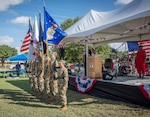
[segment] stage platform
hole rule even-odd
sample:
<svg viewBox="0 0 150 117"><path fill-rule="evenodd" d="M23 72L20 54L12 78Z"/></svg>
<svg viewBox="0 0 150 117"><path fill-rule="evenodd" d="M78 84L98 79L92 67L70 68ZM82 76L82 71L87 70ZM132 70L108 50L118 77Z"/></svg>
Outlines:
<svg viewBox="0 0 150 117"><path fill-rule="evenodd" d="M139 105L144 106L150 108L150 76L145 76L145 78L144 79L140 79L136 76L128 77L130 76L119 76L116 78L114 78L111 80L96 79L97 81L93 87L87 94L94 96L96 96L102 98L114 100L121 101L125 102ZM77 86L76 88L75 80L76 76L70 76L69 79L69 88L77 91ZM146 86L148 92L142 91L144 86Z"/></svg>
<svg viewBox="0 0 150 117"><path fill-rule="evenodd" d="M120 84L132 85L132 86L136 85L137 87L137 85L146 84L150 84L150 76L145 76L144 79L140 78L137 77L139 76L118 76L118 77L111 79L113 80L108 80L98 79L99 81L108 82Z"/></svg>

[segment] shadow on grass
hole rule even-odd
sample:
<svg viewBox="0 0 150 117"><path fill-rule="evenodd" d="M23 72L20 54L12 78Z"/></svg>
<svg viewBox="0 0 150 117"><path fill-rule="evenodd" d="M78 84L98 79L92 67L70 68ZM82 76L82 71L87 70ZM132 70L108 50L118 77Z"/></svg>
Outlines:
<svg viewBox="0 0 150 117"><path fill-rule="evenodd" d="M13 104L17 104L21 105L26 106L49 108L56 108L55 106L47 105L42 105L42 103L47 103L45 97L39 100L31 91L30 89L29 80L27 79L20 79L16 80L8 80L7 82L23 90L24 91L18 90L0 90L0 93L5 95L6 100L7 99L10 99L14 101L15 102L10 102ZM109 104L114 105L121 105L124 104L118 101L114 101L102 98L98 98L93 96L91 96L87 94L82 94L74 90L72 90L68 89L67 94L68 105L75 106L84 106L93 104L98 105L96 104L105 105ZM133 108L137 108L140 106L135 105L127 104L124 105L129 106Z"/></svg>
<svg viewBox="0 0 150 117"><path fill-rule="evenodd" d="M7 82L25 91L31 94L30 88L29 81L28 79L20 79L22 78L15 80L7 80Z"/></svg>
<svg viewBox="0 0 150 117"><path fill-rule="evenodd" d="M10 99L14 101L17 101L15 102L14 103L14 104L18 104L26 106L39 107L47 107L47 106L41 106L41 102L47 103L45 101L45 97L41 99L39 99L35 96L37 95L33 93L30 89L29 80L27 79L18 79L16 80L8 80L7 82L23 90L10 90L4 89L6 90L0 90L0 94L2 94L2 92L4 93L5 97L5 99ZM49 108L56 108L58 107L49 106L48 104L48 109ZM30 104L30 102L33 103L35 104ZM40 104L37 104L38 103Z"/></svg>
<svg viewBox="0 0 150 117"><path fill-rule="evenodd" d="M40 100L36 98L36 97L32 92L30 89L29 80L27 79L19 79L15 80L8 80L7 82L25 91L26 92L28 92L28 94L31 94L32 97L35 97L33 98L31 98L30 95L27 95L24 94L19 91L15 90L12 90L6 91L9 96L7 96L13 99L11 100L18 101L24 101L37 102L41 101L39 102L47 103L46 101L46 97L45 97L41 99ZM95 101L95 97L92 97L86 94L84 94L84 95L76 91L75 91L68 89L67 94L67 98L69 106L70 105L87 105L93 103L102 103L99 101ZM19 102L19 104L21 104L25 105L24 102ZM90 101L87 99L92 98L92 101L88 102ZM77 103L72 103L72 102L76 102Z"/></svg>
<svg viewBox="0 0 150 117"><path fill-rule="evenodd" d="M6 78L6 75L0 73L0 78Z"/></svg>
<svg viewBox="0 0 150 117"><path fill-rule="evenodd" d="M57 108L52 106L47 105L46 107L46 105L42 105L39 99L36 98L36 97L24 92L20 90L3 89L1 89L0 92L0 94L4 95L2 96L4 97L0 99L12 100L13 101L8 101L8 103L12 104L16 104L26 106L34 107L47 108Z"/></svg>

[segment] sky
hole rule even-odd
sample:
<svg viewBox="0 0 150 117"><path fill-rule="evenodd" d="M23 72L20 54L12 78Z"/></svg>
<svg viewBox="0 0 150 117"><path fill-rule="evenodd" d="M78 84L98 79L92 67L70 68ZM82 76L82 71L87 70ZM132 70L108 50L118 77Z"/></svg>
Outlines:
<svg viewBox="0 0 150 117"><path fill-rule="evenodd" d="M43 13L44 15L43 8L44 4L46 5L46 9L48 12L59 25L69 18L73 19L77 17L81 17L87 14L91 9L106 12L104 11L109 11L120 8L132 1L133 0L0 0L0 45L8 45L11 47L15 48L19 51L22 44L22 42L27 32L29 27L28 24L29 16L31 19L31 23L33 26L34 18L36 15L38 19L38 15L40 11L41 12L42 20L43 22ZM110 46L121 51L125 50L125 46L122 46L122 43L114 43Z"/></svg>

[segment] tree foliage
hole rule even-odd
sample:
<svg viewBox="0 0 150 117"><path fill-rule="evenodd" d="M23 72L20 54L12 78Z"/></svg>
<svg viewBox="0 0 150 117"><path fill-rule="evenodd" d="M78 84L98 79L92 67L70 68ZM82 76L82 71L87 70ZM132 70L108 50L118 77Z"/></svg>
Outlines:
<svg viewBox="0 0 150 117"><path fill-rule="evenodd" d="M115 49L111 48L110 54L110 58L114 59L112 60L117 60L121 58L128 58L128 52L127 51L121 52L123 51L119 51Z"/></svg>
<svg viewBox="0 0 150 117"><path fill-rule="evenodd" d="M101 45L95 48L95 51L102 56L102 60L106 60L105 59L110 57L110 55L111 47L107 44L103 44L105 45Z"/></svg>
<svg viewBox="0 0 150 117"><path fill-rule="evenodd" d="M79 65L79 72L80 70L80 66L82 62L83 64L84 56L84 48L86 48L82 45L74 44L68 44L65 49L65 57L67 60L67 62L72 63L78 63Z"/></svg>
<svg viewBox="0 0 150 117"><path fill-rule="evenodd" d="M65 49L65 54L66 52L65 57L69 63L70 62L77 63L75 62L79 63L82 63L83 61L83 56L84 46L83 45L73 44L68 44Z"/></svg>
<svg viewBox="0 0 150 117"><path fill-rule="evenodd" d="M76 19L70 19L70 18L65 21L61 24L61 28L64 30L66 30L67 29L75 23L81 18L79 17L74 18Z"/></svg>
<svg viewBox="0 0 150 117"><path fill-rule="evenodd" d="M83 56L83 52L85 47L82 45L69 44L65 49L65 57L67 60L67 62L72 63L78 63L79 65L79 72L80 70L80 66L83 61L84 57ZM61 24L61 28L64 30L68 29L68 28L77 22L80 18L81 17L77 17L74 19L68 19Z"/></svg>
<svg viewBox="0 0 150 117"><path fill-rule="evenodd" d="M0 56L2 64L2 67L6 59L17 54L17 50L14 48L10 47L6 45L1 45L0 48Z"/></svg>

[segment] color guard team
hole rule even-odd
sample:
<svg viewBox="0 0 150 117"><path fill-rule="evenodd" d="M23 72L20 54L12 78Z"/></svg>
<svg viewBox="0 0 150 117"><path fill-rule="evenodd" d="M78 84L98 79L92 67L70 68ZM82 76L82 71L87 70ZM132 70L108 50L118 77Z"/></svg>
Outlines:
<svg viewBox="0 0 150 117"><path fill-rule="evenodd" d="M63 110L67 110L67 98L66 94L68 86L68 79L69 81L68 75L68 71L66 67L65 66L65 61L63 60L57 61L56 58L57 54L58 53L54 52L49 56L51 57L45 57L37 56L35 60L33 60L29 61L28 65L29 65L27 73L29 78L30 85L32 92L39 98L43 98L45 94L46 96L46 101L51 104L56 104L59 102L60 102L62 106L58 109Z"/></svg>

